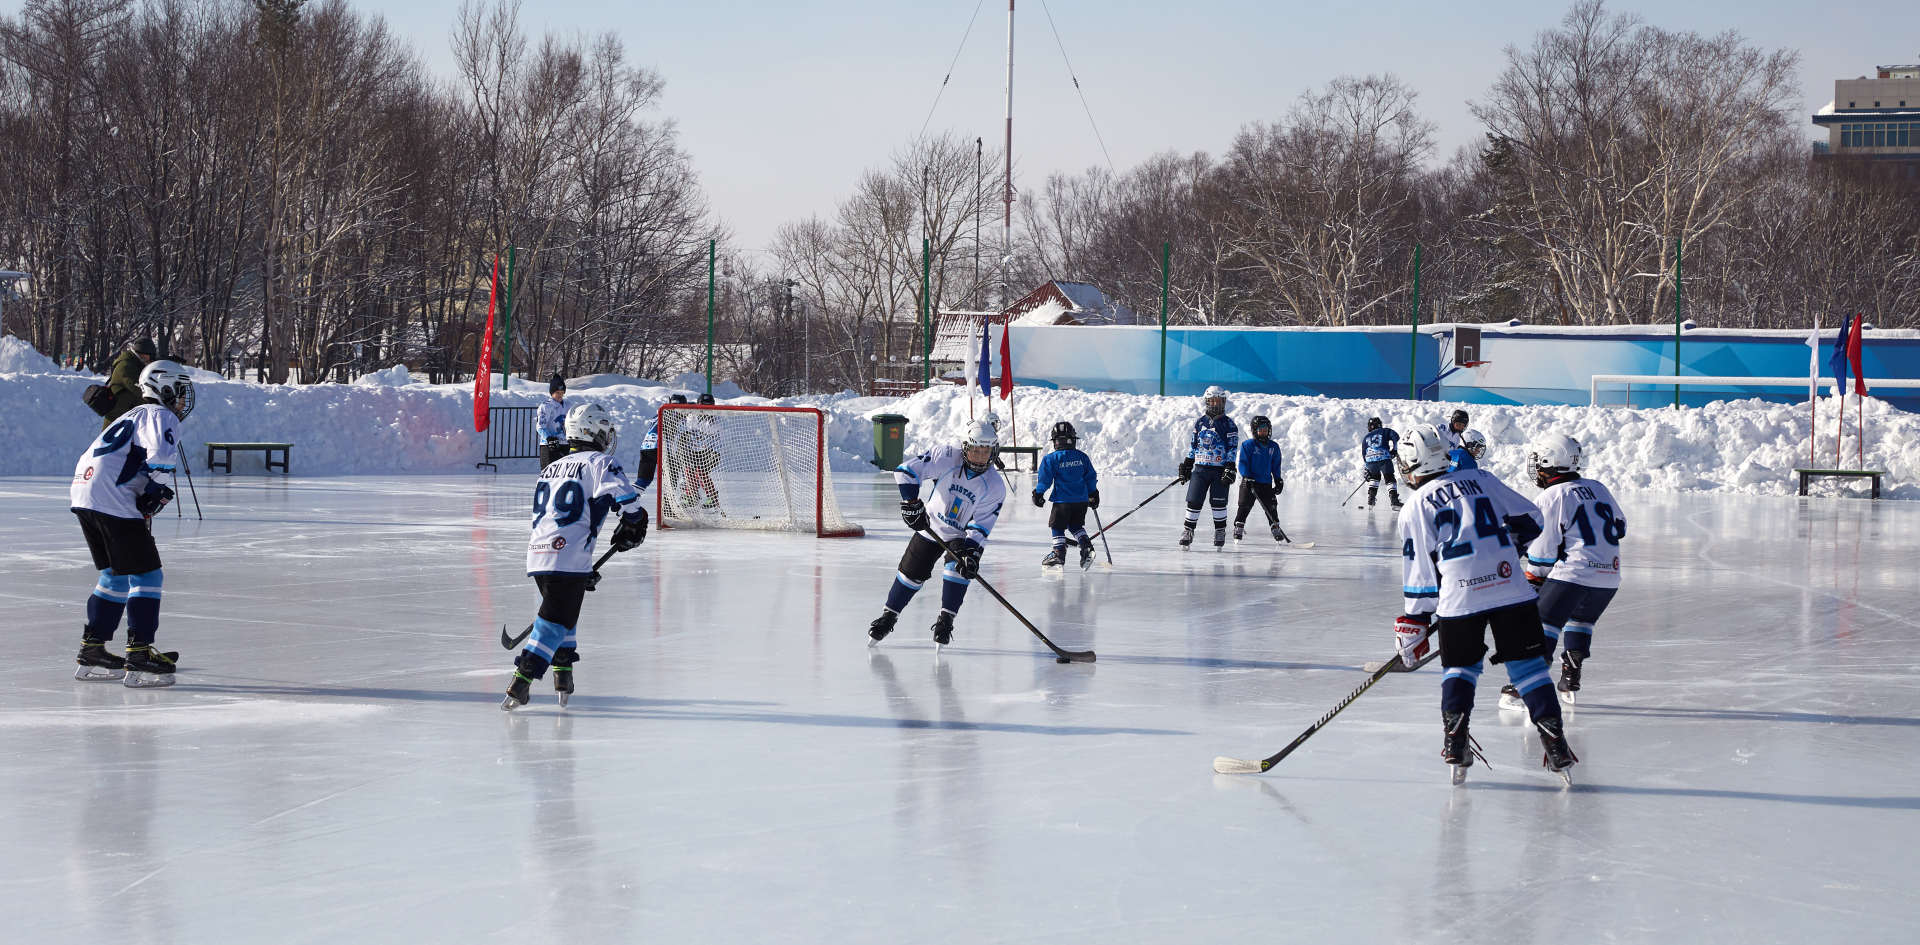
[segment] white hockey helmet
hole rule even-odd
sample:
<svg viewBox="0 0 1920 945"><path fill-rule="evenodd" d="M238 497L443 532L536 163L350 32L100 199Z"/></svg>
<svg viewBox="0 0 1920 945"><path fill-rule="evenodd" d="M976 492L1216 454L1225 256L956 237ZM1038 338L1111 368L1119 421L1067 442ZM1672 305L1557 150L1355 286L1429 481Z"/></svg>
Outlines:
<svg viewBox="0 0 1920 945"><path fill-rule="evenodd" d="M1577 440L1564 434L1552 433L1542 433L1534 437L1529 444L1529 467L1537 475L1578 474L1582 466L1582 449Z"/></svg>
<svg viewBox="0 0 1920 945"><path fill-rule="evenodd" d="M138 377L137 384L143 399L154 401L169 409L180 419L184 420L193 409L195 401L194 386L190 377L182 366L170 360L157 360L148 364Z"/></svg>
<svg viewBox="0 0 1920 945"><path fill-rule="evenodd" d="M1211 385L1204 392L1202 396L1202 404L1204 413L1210 417L1218 417L1224 415L1228 409L1228 393L1225 388L1218 385ZM1216 399L1219 403L1216 408L1215 404Z"/></svg>
<svg viewBox="0 0 1920 945"><path fill-rule="evenodd" d="M1436 429L1417 427L1399 441L1396 451L1396 462L1403 477L1411 483L1415 480L1447 472L1451 465L1448 456L1450 445Z"/></svg>
<svg viewBox="0 0 1920 945"><path fill-rule="evenodd" d="M999 444L998 431L990 420L984 419L969 423L962 445L963 451L969 454L977 448L984 447L988 449L987 457L977 462L969 455L964 459L968 468L976 472L984 470L991 464L993 455L997 450Z"/></svg>
<svg viewBox="0 0 1920 945"><path fill-rule="evenodd" d="M1461 444L1471 457L1477 460L1482 456L1487 447L1487 442L1483 434L1474 429L1468 429L1461 434Z"/></svg>
<svg viewBox="0 0 1920 945"><path fill-rule="evenodd" d="M565 420L565 435L568 440L592 444L593 448L602 452L612 452L617 440L617 429L608 411L601 405L594 403L586 403L575 406L568 411Z"/></svg>

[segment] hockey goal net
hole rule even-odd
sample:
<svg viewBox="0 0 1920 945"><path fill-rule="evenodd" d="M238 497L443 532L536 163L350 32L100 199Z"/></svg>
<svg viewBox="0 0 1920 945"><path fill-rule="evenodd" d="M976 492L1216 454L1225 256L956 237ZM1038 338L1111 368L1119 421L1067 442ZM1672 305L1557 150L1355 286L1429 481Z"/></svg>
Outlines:
<svg viewBox="0 0 1920 945"><path fill-rule="evenodd" d="M823 412L811 408L670 404L661 406L658 418L657 510L660 523L669 528L697 527L810 532L822 537L858 537L865 531L842 516L835 501L826 450L826 421Z"/></svg>

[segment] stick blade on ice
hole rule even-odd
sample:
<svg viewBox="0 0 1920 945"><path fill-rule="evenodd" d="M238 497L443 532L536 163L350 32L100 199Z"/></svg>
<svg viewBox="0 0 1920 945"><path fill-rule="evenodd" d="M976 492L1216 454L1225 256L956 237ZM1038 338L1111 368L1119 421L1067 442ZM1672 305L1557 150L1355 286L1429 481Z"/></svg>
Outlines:
<svg viewBox="0 0 1920 945"><path fill-rule="evenodd" d="M1224 756L1214 758L1213 769L1218 774L1258 774L1263 772L1261 761L1237 759Z"/></svg>

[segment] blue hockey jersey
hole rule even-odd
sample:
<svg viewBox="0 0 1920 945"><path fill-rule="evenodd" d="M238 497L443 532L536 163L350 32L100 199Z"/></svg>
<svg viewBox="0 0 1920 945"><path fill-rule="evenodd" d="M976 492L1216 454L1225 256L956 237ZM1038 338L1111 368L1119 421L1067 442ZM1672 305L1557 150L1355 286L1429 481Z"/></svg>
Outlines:
<svg viewBox="0 0 1920 945"><path fill-rule="evenodd" d="M1233 462L1239 443L1239 436L1236 425L1231 418L1224 414L1216 419L1203 415L1197 418L1194 423L1186 456L1192 459L1196 465L1209 466L1227 466Z"/></svg>
<svg viewBox="0 0 1920 945"><path fill-rule="evenodd" d="M1073 503L1089 501L1091 493L1097 490L1097 474L1089 457L1079 449L1070 448L1052 451L1040 462L1035 491L1045 497L1050 488L1052 501L1059 503Z"/></svg>
<svg viewBox="0 0 1920 945"><path fill-rule="evenodd" d="M1390 428L1383 428L1369 432L1362 438L1363 460L1369 463L1384 461L1390 459L1399 442L1399 438L1396 432Z"/></svg>
<svg viewBox="0 0 1920 945"><path fill-rule="evenodd" d="M1251 438L1242 442L1239 449L1237 467L1239 476L1246 481L1269 485L1284 477L1283 457L1278 444L1271 440L1263 441L1257 438Z"/></svg>

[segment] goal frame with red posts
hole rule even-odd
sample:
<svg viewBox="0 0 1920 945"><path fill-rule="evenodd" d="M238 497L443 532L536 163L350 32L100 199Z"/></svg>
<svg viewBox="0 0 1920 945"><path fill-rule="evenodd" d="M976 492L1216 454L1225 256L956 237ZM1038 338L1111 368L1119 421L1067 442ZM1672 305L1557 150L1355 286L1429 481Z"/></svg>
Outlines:
<svg viewBox="0 0 1920 945"><path fill-rule="evenodd" d="M655 462L656 520L664 530L682 526L669 525L665 507L668 453L666 446L667 417L670 411L690 413L708 412L723 413L810 415L814 425L816 449L813 480L814 535L823 538L856 538L865 535L864 528L847 520L835 510L844 527L829 528L826 519L828 491L831 487L826 434L826 417L823 411L809 407L664 403L659 408L655 417L657 436ZM790 529L798 533L805 533L800 529Z"/></svg>

